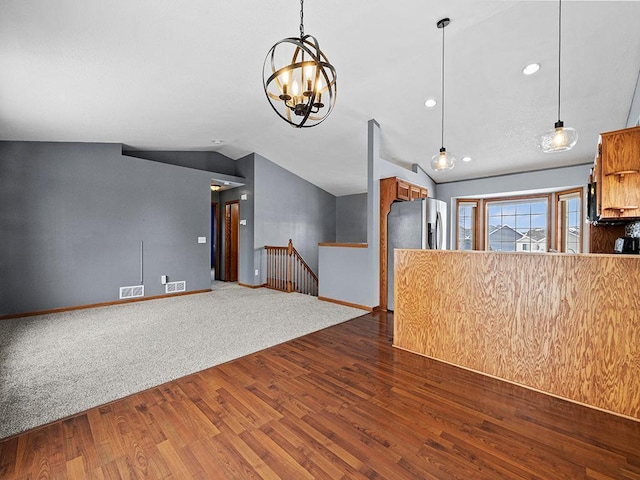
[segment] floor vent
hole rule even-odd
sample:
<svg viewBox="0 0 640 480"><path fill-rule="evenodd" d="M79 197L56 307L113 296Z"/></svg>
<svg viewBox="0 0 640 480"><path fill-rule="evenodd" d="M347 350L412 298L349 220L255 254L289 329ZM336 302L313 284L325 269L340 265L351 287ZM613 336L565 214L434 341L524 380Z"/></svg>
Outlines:
<svg viewBox="0 0 640 480"><path fill-rule="evenodd" d="M170 293L185 292L186 290L186 281L177 281L175 282L170 282L166 284L165 285L165 293Z"/></svg>
<svg viewBox="0 0 640 480"><path fill-rule="evenodd" d="M141 297L145 296L144 295L144 285L139 285L135 286L120 287L119 292L119 298L122 299Z"/></svg>

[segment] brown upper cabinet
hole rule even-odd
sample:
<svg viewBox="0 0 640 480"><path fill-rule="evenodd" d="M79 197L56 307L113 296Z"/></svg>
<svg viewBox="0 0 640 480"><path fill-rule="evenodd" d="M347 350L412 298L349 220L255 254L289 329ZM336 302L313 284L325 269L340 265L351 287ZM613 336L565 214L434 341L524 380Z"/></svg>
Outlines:
<svg viewBox="0 0 640 480"><path fill-rule="evenodd" d="M602 219L623 219L640 217L640 126L600 134L600 142L594 172L597 188L598 216Z"/></svg>
<svg viewBox="0 0 640 480"><path fill-rule="evenodd" d="M417 199L426 198L427 196L427 189L423 187L412 184L404 180L394 177L383 180L391 182L395 185L395 198L392 200L400 200L409 201Z"/></svg>
<svg viewBox="0 0 640 480"><path fill-rule="evenodd" d="M397 179L395 180L396 190L396 199L403 200L407 201L410 200L410 191L411 187L409 183L402 180Z"/></svg>

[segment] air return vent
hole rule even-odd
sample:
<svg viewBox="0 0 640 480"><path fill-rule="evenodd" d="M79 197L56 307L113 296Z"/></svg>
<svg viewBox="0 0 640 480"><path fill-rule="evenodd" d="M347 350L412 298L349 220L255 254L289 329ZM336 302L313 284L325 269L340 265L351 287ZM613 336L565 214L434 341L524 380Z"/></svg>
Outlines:
<svg viewBox="0 0 640 480"><path fill-rule="evenodd" d="M170 282L166 284L165 285L165 293L170 293L185 292L186 290L186 281L177 281L175 282Z"/></svg>
<svg viewBox="0 0 640 480"><path fill-rule="evenodd" d="M135 286L120 287L119 292L119 298L122 299L141 297L145 296L144 295L144 285L139 285Z"/></svg>

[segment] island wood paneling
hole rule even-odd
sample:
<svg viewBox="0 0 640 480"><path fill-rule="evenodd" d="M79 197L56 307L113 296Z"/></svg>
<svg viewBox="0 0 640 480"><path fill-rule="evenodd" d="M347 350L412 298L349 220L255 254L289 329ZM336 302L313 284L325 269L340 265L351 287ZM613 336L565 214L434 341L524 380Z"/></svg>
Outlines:
<svg viewBox="0 0 640 480"><path fill-rule="evenodd" d="M607 255L534 254L416 250L396 250L394 346L500 378L568 399L640 420L640 257Z"/></svg>

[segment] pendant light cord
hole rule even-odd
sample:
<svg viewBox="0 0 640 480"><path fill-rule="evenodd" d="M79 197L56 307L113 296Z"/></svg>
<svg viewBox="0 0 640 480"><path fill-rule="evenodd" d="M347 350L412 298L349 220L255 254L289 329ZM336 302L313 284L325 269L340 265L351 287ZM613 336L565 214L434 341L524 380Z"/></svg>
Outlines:
<svg viewBox="0 0 640 480"><path fill-rule="evenodd" d="M560 109L561 105L561 53L561 29L562 21L561 16L562 18L562 0L559 0L558 21L558 82L558 121L562 120L561 119L561 113Z"/></svg>
<svg viewBox="0 0 640 480"><path fill-rule="evenodd" d="M304 36L304 27L303 23L304 19L303 6L304 0L300 0L300 38L303 38Z"/></svg>
<svg viewBox="0 0 640 480"><path fill-rule="evenodd" d="M442 27L442 34L443 38L442 45L442 87L441 85L442 93L442 97L441 120L441 147L444 148L444 122L445 100L445 50L444 46L445 40L444 33L446 25Z"/></svg>

